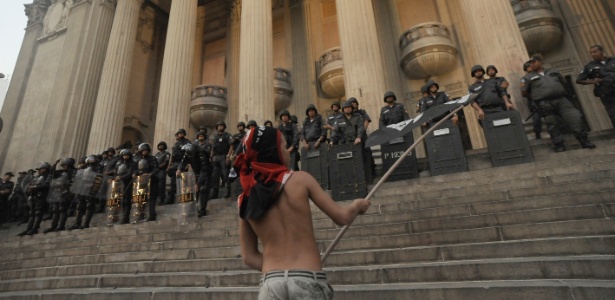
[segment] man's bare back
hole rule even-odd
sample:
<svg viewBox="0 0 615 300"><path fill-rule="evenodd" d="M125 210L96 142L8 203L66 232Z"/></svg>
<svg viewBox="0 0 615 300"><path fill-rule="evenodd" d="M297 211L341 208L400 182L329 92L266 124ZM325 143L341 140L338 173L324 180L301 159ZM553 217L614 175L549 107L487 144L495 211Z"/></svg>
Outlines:
<svg viewBox="0 0 615 300"><path fill-rule="evenodd" d="M369 202L362 199L355 200L350 206L342 207L335 203L310 174L303 172L294 172L286 184L277 201L261 219L246 221L242 219L240 226L240 236L242 243L242 251L247 265L264 273L276 270L300 269L314 271L321 271L321 262L313 231L312 217L309 202L309 198L338 225L345 225L351 223L357 215L366 211L369 206ZM263 251L262 255L258 252L257 243L257 237L261 240Z"/></svg>

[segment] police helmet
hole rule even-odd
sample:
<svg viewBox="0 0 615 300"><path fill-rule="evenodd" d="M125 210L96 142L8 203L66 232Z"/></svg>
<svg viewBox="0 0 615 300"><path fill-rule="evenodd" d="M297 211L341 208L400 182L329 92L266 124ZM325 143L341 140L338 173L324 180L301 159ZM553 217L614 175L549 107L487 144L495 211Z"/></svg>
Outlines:
<svg viewBox="0 0 615 300"><path fill-rule="evenodd" d="M65 165L69 166L73 166L74 165L74 161L71 161L71 158L65 158L61 160L60 165L61 166L65 166Z"/></svg>
<svg viewBox="0 0 615 300"><path fill-rule="evenodd" d="M247 127L253 126L258 127L258 126L255 120L249 120L247 124Z"/></svg>
<svg viewBox="0 0 615 300"><path fill-rule="evenodd" d="M271 120L267 120L264 122L264 126L267 126L268 123L272 128L273 126L273 124Z"/></svg>
<svg viewBox="0 0 615 300"><path fill-rule="evenodd" d="M298 117L295 115L291 115L290 118L291 122L295 124L298 124Z"/></svg>
<svg viewBox="0 0 615 300"><path fill-rule="evenodd" d="M158 143L157 147L160 147L158 146L163 145L165 150L168 148L167 143L164 141L162 141Z"/></svg>
<svg viewBox="0 0 615 300"><path fill-rule="evenodd" d="M427 93L428 93L428 88L427 84L423 85L421 88L421 92L422 94Z"/></svg>
<svg viewBox="0 0 615 300"><path fill-rule="evenodd" d="M192 155L194 153L195 147L193 144L189 143L187 144L186 144L181 147L181 151L185 152L184 153Z"/></svg>
<svg viewBox="0 0 615 300"><path fill-rule="evenodd" d="M523 65L523 71L527 72L527 70L530 66L532 64L528 61L529 62L525 62Z"/></svg>
<svg viewBox="0 0 615 300"><path fill-rule="evenodd" d="M484 74L485 73L485 69L480 65L474 65L471 69L471 76L474 77L475 72L481 70L482 70Z"/></svg>
<svg viewBox="0 0 615 300"><path fill-rule="evenodd" d="M41 161L38 166L37 169L37 170L44 169L49 170L51 169L51 165L49 163Z"/></svg>
<svg viewBox="0 0 615 300"><path fill-rule="evenodd" d="M358 100L354 97L349 98L347 101L350 101L350 103L355 103L359 104Z"/></svg>
<svg viewBox="0 0 615 300"><path fill-rule="evenodd" d="M490 69L494 69L497 75L498 71L498 70L494 65L490 65L486 67L486 71L489 71Z"/></svg>
<svg viewBox="0 0 615 300"><path fill-rule="evenodd" d="M79 159L79 164L85 164L87 157L84 156Z"/></svg>
<svg viewBox="0 0 615 300"><path fill-rule="evenodd" d="M185 129L181 128L176 132L175 136L176 134L176 136L181 133L182 134L185 136L187 135L187 133Z"/></svg>
<svg viewBox="0 0 615 300"><path fill-rule="evenodd" d="M349 98L349 100L345 101L342 106L342 110L343 109L347 107L352 107L352 102Z"/></svg>
<svg viewBox="0 0 615 300"><path fill-rule="evenodd" d="M196 134L197 140L198 138L198 137L202 135L205 139L207 136L207 135L206 131L200 131Z"/></svg>
<svg viewBox="0 0 615 300"><path fill-rule="evenodd" d="M395 93L392 91L388 91L384 94L384 98L383 99L385 103L387 99L387 98L392 97L396 101L397 99Z"/></svg>
<svg viewBox="0 0 615 300"><path fill-rule="evenodd" d="M151 146L147 143L141 143L138 147L138 151L141 152L145 150L152 152L151 151Z"/></svg>
<svg viewBox="0 0 615 300"><path fill-rule="evenodd" d="M306 112L306 116L308 116L308 112L311 110L314 110L316 114L318 114L318 110L316 108L314 104L309 104L307 107Z"/></svg>
<svg viewBox="0 0 615 300"><path fill-rule="evenodd" d="M132 153L130 149L124 149L120 151L120 156L129 155L127 156L132 157Z"/></svg>
<svg viewBox="0 0 615 300"><path fill-rule="evenodd" d="M116 152L115 148L111 147L109 147L106 151L107 153L112 152L114 155Z"/></svg>
<svg viewBox="0 0 615 300"><path fill-rule="evenodd" d="M340 107L341 109L341 105L339 101L336 101L332 103L330 107L332 110L333 108L333 106L337 106L339 110Z"/></svg>
<svg viewBox="0 0 615 300"><path fill-rule="evenodd" d="M88 157L87 158L85 161L86 164L94 164L98 162L98 158L97 160L96 156L92 155Z"/></svg>
<svg viewBox="0 0 615 300"><path fill-rule="evenodd" d="M246 125L243 121L241 121L237 123L237 127L242 126L243 126L245 129Z"/></svg>
<svg viewBox="0 0 615 300"><path fill-rule="evenodd" d="M439 91L439 87L440 88L438 83L433 80L429 80L425 85L427 93L430 90L431 86L435 85Z"/></svg>
<svg viewBox="0 0 615 300"><path fill-rule="evenodd" d="M226 123L223 121L218 121L216 124L216 130L220 125L224 126L225 130L227 128Z"/></svg>
<svg viewBox="0 0 615 300"><path fill-rule="evenodd" d="M279 115L280 120L283 117L281 116L287 115L290 120L291 115L288 110L282 110Z"/></svg>

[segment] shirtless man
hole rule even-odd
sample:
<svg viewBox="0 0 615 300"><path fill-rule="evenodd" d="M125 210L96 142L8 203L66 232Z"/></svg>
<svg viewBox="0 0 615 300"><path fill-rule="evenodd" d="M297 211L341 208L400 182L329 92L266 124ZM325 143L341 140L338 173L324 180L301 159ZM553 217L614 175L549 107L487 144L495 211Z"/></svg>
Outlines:
<svg viewBox="0 0 615 300"><path fill-rule="evenodd" d="M358 214L365 214L371 203L364 199L357 199L348 206L342 207L335 203L312 176L305 172L288 170L290 155L286 148L286 142L279 131L268 127L260 127L251 131L245 143L246 147L245 153L239 156L235 168L241 170L241 182L245 192L239 196L240 218L239 230L242 255L245 264L263 273L259 295L259 299L332 299L333 291L326 281L326 274L322 271L320 258L314 234L309 198L339 226L350 224ZM258 249L258 239L262 242L263 254Z"/></svg>

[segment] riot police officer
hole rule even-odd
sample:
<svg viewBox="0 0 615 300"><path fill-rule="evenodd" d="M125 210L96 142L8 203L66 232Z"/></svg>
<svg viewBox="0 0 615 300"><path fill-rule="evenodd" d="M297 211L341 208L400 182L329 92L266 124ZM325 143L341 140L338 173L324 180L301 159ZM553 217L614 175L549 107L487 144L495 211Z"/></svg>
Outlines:
<svg viewBox="0 0 615 300"><path fill-rule="evenodd" d="M151 155L151 146L147 143L143 143L138 146L138 150L141 157L137 164L138 169L137 174L139 176L146 175L150 175L150 187L148 203L148 217L145 221L156 221L156 200L158 196L159 189L157 187L159 186L158 177L155 176L155 174L159 173L159 167L157 158Z"/></svg>
<svg viewBox="0 0 615 300"><path fill-rule="evenodd" d="M541 139L542 125L542 116L535 102L530 99L528 94L526 98L529 111L530 111L533 121L533 130L535 134L535 139ZM525 62L523 65L523 69L527 75L532 71L530 62Z"/></svg>
<svg viewBox="0 0 615 300"><path fill-rule="evenodd" d="M372 178L376 176L375 166L375 162L373 156L371 148L366 148L365 143L367 139L367 131L369 126L372 121L368 113L364 110L359 108L359 104L357 99L354 96L348 99L352 105L354 112L352 113L359 115L363 119L364 123L364 130L361 138L361 142L363 151L364 160L366 168L366 182L371 183ZM369 169L372 172L368 172Z"/></svg>
<svg viewBox="0 0 615 300"><path fill-rule="evenodd" d="M335 125L331 140L332 138L331 145L338 145L342 144L353 143L356 145L361 143L364 132L364 121L359 114L353 114L354 110L352 105L351 100L346 100L342 106L342 116Z"/></svg>
<svg viewBox="0 0 615 300"><path fill-rule="evenodd" d="M226 184L229 174L229 167L231 155L233 152L233 137L225 131L226 129L226 125L224 121L219 121L216 126L217 134L212 137L213 141L212 154L211 153L213 167L211 184L212 186L212 198L218 198L219 192L219 187L223 187L226 185L227 191L224 197L225 198L231 197L231 189L230 184Z"/></svg>
<svg viewBox="0 0 615 300"><path fill-rule="evenodd" d="M52 215L52 222L51 227L45 230L44 233L46 233L65 230L65 226L68 215L68 207L73 196L69 191L72 180L76 173L74 166L74 159L68 158L64 158L59 161L61 169L58 173L56 178L54 178L51 184L51 193L57 193L58 199L52 199L51 207ZM56 170L56 165L54 165L52 170Z"/></svg>
<svg viewBox="0 0 615 300"><path fill-rule="evenodd" d="M90 196L76 195L77 205L76 209L77 211L77 215L74 223L68 230L82 229L89 228L90 222L93 214L95 210L96 203L99 202L98 198ZM85 167L86 171L90 171L96 173L102 173L102 168L97 157L91 154L85 161ZM84 214L85 216L85 222L82 223Z"/></svg>
<svg viewBox="0 0 615 300"><path fill-rule="evenodd" d="M420 112L421 104L421 103L425 97L427 97L429 94L428 88L427 84L426 84L422 86L420 91L421 91L422 98L417 101L416 103L415 112L418 113Z"/></svg>
<svg viewBox="0 0 615 300"><path fill-rule="evenodd" d="M439 84L433 80L429 80L425 85L427 91L427 95L419 101L419 112L422 113L428 110L433 107L444 104L450 100L447 94L443 92L439 92ZM439 121L449 113L445 113L441 115L432 119L432 121L422 125L427 128L431 124L435 123ZM453 124L458 124L458 117L456 113L452 118Z"/></svg>
<svg viewBox="0 0 615 300"><path fill-rule="evenodd" d="M521 90L524 97L528 97L535 102L542 113L553 143L555 152L562 152L566 150L563 135L560 131L560 122L565 122L574 133L577 139L583 148L595 148L596 146L588 140L587 128L583 122L581 113L575 108L567 98L567 92L565 88L565 80L561 74L555 69L543 69L542 58L535 56L528 61L533 71L521 79Z"/></svg>
<svg viewBox="0 0 615 300"><path fill-rule="evenodd" d="M166 171L169 165L170 154L167 150L167 146L166 142L162 141L157 144L158 154L157 152L155 156L159 167L158 171L152 175L157 178L158 187L156 187L159 200L157 200L159 205L164 205L166 201L165 202L166 192Z"/></svg>
<svg viewBox="0 0 615 300"><path fill-rule="evenodd" d="M111 147L110 147L106 150L107 154L107 161L104 165L101 161L101 164L103 168L103 174L110 176L111 176L115 175L113 173L115 169L115 165L119 162L120 158L116 156L116 152L115 148Z"/></svg>
<svg viewBox="0 0 615 300"><path fill-rule="evenodd" d="M247 129L250 130L254 129L254 128L258 127L258 125L256 121L254 120L249 120L247 124Z"/></svg>
<svg viewBox="0 0 615 300"><path fill-rule="evenodd" d="M600 45L595 45L590 48L590 54L593 60L587 64L577 78L576 83L585 85L590 84L594 84L594 94L596 97L600 97L601 101L605 108L614 128L615 126L615 57L608 57L604 55L604 48Z"/></svg>
<svg viewBox="0 0 615 300"><path fill-rule="evenodd" d="M233 135L233 141L232 145L234 150L237 150L239 145L245 136L246 134L246 125L244 122L240 121L239 123L238 121L237 128L238 132L237 133ZM235 153L236 156L239 153Z"/></svg>
<svg viewBox="0 0 615 300"><path fill-rule="evenodd" d="M486 68L486 75L488 75L490 80L491 79L495 80L500 87L504 90L504 94L508 97L511 106L509 109L507 106L508 103L504 103L503 110L514 109L514 103L512 102L510 94L506 91L509 86L509 82L505 79L507 78L501 76L497 76L498 71L496 67L493 65L488 65Z"/></svg>
<svg viewBox="0 0 615 300"><path fill-rule="evenodd" d="M15 176L12 172L6 172L0 182L0 224L9 222L10 216L10 212L11 214L9 198L13 191L14 186L14 182L10 180Z"/></svg>
<svg viewBox="0 0 615 300"><path fill-rule="evenodd" d="M306 109L306 114L301 131L301 140L305 143L305 147L309 149L310 143L313 143L313 148L318 148L322 142L326 141L327 132L323 118L318 112L314 104L310 104Z"/></svg>
<svg viewBox="0 0 615 300"><path fill-rule="evenodd" d="M130 149L124 149L120 151L120 157L121 159L116 166L115 175L114 180L118 181L122 180L124 187L124 192L122 202L122 217L119 224L125 224L129 223L130 212L132 203L132 185L133 179L137 173L138 167L136 163L134 162L132 152Z"/></svg>
<svg viewBox="0 0 615 300"><path fill-rule="evenodd" d="M176 139L176 142L173 147L171 153L171 158L169 166L167 170L167 174L170 178L170 189L167 198L167 204L171 204L175 202L176 186L176 173L179 165L184 156L181 150L182 147L187 144L191 144L189 140L185 138L186 134L186 130L182 128L177 131L175 135Z"/></svg>
<svg viewBox="0 0 615 300"><path fill-rule="evenodd" d="M394 124L401 122L410 118L405 108L402 104L396 103L397 99L395 94L391 91L387 91L384 95L384 101L386 104L381 110L379 122L379 128L383 128L389 125Z"/></svg>
<svg viewBox="0 0 615 300"><path fill-rule="evenodd" d="M30 210L29 215L30 216L27 228L26 230L18 234L18 236L37 234L42 221L43 211L43 205L46 200L49 189L50 177L49 175L51 167L50 163L41 162L37 168L38 176L32 180L28 186L26 192L31 198Z"/></svg>
<svg viewBox="0 0 615 300"><path fill-rule="evenodd" d="M292 166L288 167L296 171L295 165L296 157L299 141L299 131L297 126L293 123L291 119L291 115L288 110L282 110L280 113L279 118L281 122L278 128L281 132L285 139L287 144L286 147L290 154L290 161Z"/></svg>
<svg viewBox="0 0 615 300"><path fill-rule="evenodd" d="M271 120L267 120L264 122L264 126L269 127L273 127L273 124Z"/></svg>
<svg viewBox="0 0 615 300"><path fill-rule="evenodd" d="M332 103L330 107L332 111L332 113L327 119L327 124L325 125L328 130L332 133L335 124L340 117L341 119L342 114L340 110L341 107L340 102L336 101L337 102Z"/></svg>
<svg viewBox="0 0 615 300"><path fill-rule="evenodd" d="M508 96L507 92L495 78L486 79L484 78L485 72L484 68L479 65L474 65L471 70L471 76L477 79L469 88L469 92L478 94L476 101L471 104L474 109L478 112L479 122L482 124L485 114L494 113L504 111L504 109L514 109L514 107Z"/></svg>
<svg viewBox="0 0 615 300"><path fill-rule="evenodd" d="M194 170L197 177L198 195L200 205L198 213L198 216L206 216L206 211L207 203L210 197L212 169L212 165L210 156L212 149L211 143L207 140L207 135L205 131L201 131L197 133L197 142L194 144L196 148L196 156L194 164L199 166ZM196 170L200 171L196 174Z"/></svg>

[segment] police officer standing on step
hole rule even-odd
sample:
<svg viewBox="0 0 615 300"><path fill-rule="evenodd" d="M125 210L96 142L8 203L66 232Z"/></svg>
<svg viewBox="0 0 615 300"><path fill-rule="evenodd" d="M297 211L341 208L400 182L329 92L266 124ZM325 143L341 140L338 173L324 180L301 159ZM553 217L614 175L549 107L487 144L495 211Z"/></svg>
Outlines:
<svg viewBox="0 0 615 300"><path fill-rule="evenodd" d="M212 178L211 183L212 187L212 198L214 199L218 198L219 192L219 187L223 187L226 185L227 192L223 198L227 198L231 196L231 185L227 183L229 172L230 157L233 152L232 142L233 144L233 138L230 134L226 132L226 124L222 120L216 123L217 134L212 137L213 141L213 145L211 154L213 166Z"/></svg>
<svg viewBox="0 0 615 300"><path fill-rule="evenodd" d="M314 104L309 104L306 110L306 117L303 123L301 134L301 138L304 143L306 148L309 149L311 142L314 148L318 148L322 142L326 140L327 130L326 132L324 121L322 117L318 112Z"/></svg>
<svg viewBox="0 0 615 300"><path fill-rule="evenodd" d="M197 152L194 165L198 165L199 174L196 173L199 192L198 193L200 207L198 211L198 216L205 216L207 204L210 196L212 169L212 165L210 155L213 148L207 138L207 135L205 131L199 131L197 134L197 142L194 143Z"/></svg>
<svg viewBox="0 0 615 300"><path fill-rule="evenodd" d="M258 125L256 121L254 120L249 120L247 124L247 129L250 130L254 129L254 128L258 127Z"/></svg>
<svg viewBox="0 0 615 300"><path fill-rule="evenodd" d="M331 146L351 143L357 145L361 143L363 134L365 130L364 127L364 122L359 114L354 114L352 104L350 100L346 100L342 106L342 116L335 125L331 138Z"/></svg>
<svg viewBox="0 0 615 300"><path fill-rule="evenodd" d="M498 71L496 67L493 65L489 65L486 69L486 73L489 77L489 79L491 79L495 80L500 87L504 90L504 94L508 97L509 101L512 106L512 108L514 108L514 104L511 99L509 93L508 95L507 89L509 86L509 82L504 78L506 77L501 77L497 76ZM508 109L505 102L502 110L508 110Z"/></svg>
<svg viewBox="0 0 615 300"><path fill-rule="evenodd" d="M148 201L148 217L145 221L155 221L157 216L156 211L156 200L158 196L158 178L153 175L159 173L159 167L157 158L151 155L151 146L147 143L143 143L138 146L138 151L141 157L137 164L138 168L137 174L138 176L145 175L150 175L150 193Z"/></svg>
<svg viewBox="0 0 615 300"><path fill-rule="evenodd" d="M68 207L70 203L70 199L73 195L69 191L72 180L76 174L76 170L74 167L74 159L70 158L64 158L59 161L62 168L58 177L64 177L63 186L59 189L62 189L62 193L60 201L51 203L52 219L51 227L45 230L44 233L46 233L65 230L65 226L68 215ZM56 164L51 168L55 171Z"/></svg>
<svg viewBox="0 0 615 300"><path fill-rule="evenodd" d="M98 198L93 197L89 196L79 195L75 195L77 200L77 207L76 205L77 215L74 224L67 229L70 230L81 229L88 228L93 214L95 210L96 203L98 203ZM95 173L102 173L102 168L97 157L91 154L85 161L85 169ZM85 222L82 224L83 217L85 214ZM131 154L130 150L124 150L130 152Z"/></svg>
<svg viewBox="0 0 615 300"><path fill-rule="evenodd" d="M289 166L290 169L297 170L296 165L296 156L299 142L300 138L298 128L291 120L291 116L288 110L282 110L280 113L279 118L281 122L278 128L281 132L285 139L287 144L286 146L290 154L290 162L291 166Z"/></svg>
<svg viewBox="0 0 615 300"><path fill-rule="evenodd" d="M397 99L395 93L391 91L387 91L384 95L383 99L386 104L381 110L379 121L379 127L380 129L392 124L395 124L409 119L410 118L405 108L402 104L396 103Z"/></svg>
<svg viewBox="0 0 615 300"><path fill-rule="evenodd" d="M233 135L233 141L232 146L233 144L233 149L238 149L238 147L241 141L242 141L246 134L246 125L243 121L239 121L241 122L238 122L237 127L238 132L237 133ZM233 157L232 157L230 158L235 158Z"/></svg>
<svg viewBox="0 0 615 300"><path fill-rule="evenodd" d="M495 78L486 79L484 78L485 72L484 68L480 65L474 65L471 70L471 76L477 79L469 88L469 92L478 94L477 98L471 105L478 113L479 122L482 127L482 121L486 114L501 112L510 109L514 109L514 107L508 96L507 92Z"/></svg>
<svg viewBox="0 0 615 300"><path fill-rule="evenodd" d="M181 149L185 145L191 142L185 138L186 134L186 130L182 128L177 131L175 135L176 139L176 142L173 147L171 153L171 159L167 170L167 174L170 178L170 189L166 199L168 204L174 203L177 188L176 185L176 172L183 158L183 153Z"/></svg>
<svg viewBox="0 0 615 300"><path fill-rule="evenodd" d="M528 107L530 112L533 119L533 128L535 135L535 139L541 139L542 125L542 116L535 102L530 99L528 95L526 98ZM528 75L532 70L529 62L525 62L523 65L523 69Z"/></svg>
<svg viewBox="0 0 615 300"><path fill-rule="evenodd" d="M364 130L362 135L361 140L366 169L372 172L366 172L366 182L371 183L373 177L375 177L375 162L372 153L371 148L365 148L365 143L367 139L367 130L369 126L372 121L370 117L366 111L359 108L359 102L354 96L348 99L351 103L354 110L354 114L358 115L363 119L364 123Z"/></svg>
<svg viewBox="0 0 615 300"><path fill-rule="evenodd" d="M433 107L444 104L450 100L447 94L443 92L439 92L439 84L433 80L429 80L425 86L427 90L427 96L423 98L419 101L419 112L422 113L428 110ZM434 123L439 121L449 113L445 113L433 119L433 120L422 125L425 127L427 127ZM458 115L456 114L452 117L452 121L455 126L458 122Z"/></svg>
<svg viewBox="0 0 615 300"><path fill-rule="evenodd" d="M11 211L10 208L10 204L9 200L10 196L13 192L14 182L10 180L15 176L12 172L6 172L0 182L0 224L8 223L10 216Z"/></svg>
<svg viewBox="0 0 615 300"><path fill-rule="evenodd" d="M37 168L38 176L32 180L26 189L26 193L31 196L31 199L28 225L26 230L18 234L18 236L37 234L43 217L43 206L46 200L49 190L51 176L49 176L51 165L45 162L41 162Z"/></svg>
<svg viewBox="0 0 615 300"><path fill-rule="evenodd" d="M555 69L543 69L542 58L535 56L528 61L533 71L521 79L521 89L523 96L528 97L535 102L542 113L553 143L555 152L562 152L566 150L563 135L560 130L561 122L565 122L573 132L583 148L595 148L596 146L588 140L587 130L582 118L581 114L566 97L565 80L561 74Z"/></svg>
<svg viewBox="0 0 615 300"><path fill-rule="evenodd" d="M158 153L156 153L155 157L158 163L159 170L152 175L156 177L158 182L158 186L152 187L157 189L159 200L153 199L154 201L158 201L159 205L164 205L166 201L165 202L166 190L166 171L169 165L170 158L170 154L167 150L167 146L166 142L162 141L157 144Z"/></svg>
<svg viewBox="0 0 615 300"><path fill-rule="evenodd" d="M601 101L605 108L614 128L615 126L615 57L609 57L605 56L603 47L599 45L595 45L590 48L590 53L593 60L587 64L577 78L576 83L585 85L590 84L594 84L594 94L596 97L600 97Z"/></svg>
<svg viewBox="0 0 615 300"><path fill-rule="evenodd" d="M116 167L115 174L116 176L114 180L118 181L122 180L124 187L124 192L122 202L122 216L119 224L125 224L129 223L130 213L132 202L132 186L133 180L137 173L138 167L136 163L134 162L132 153L130 149L124 149L120 151L120 157L121 159L118 163Z"/></svg>

